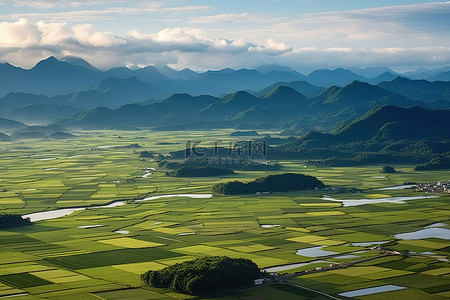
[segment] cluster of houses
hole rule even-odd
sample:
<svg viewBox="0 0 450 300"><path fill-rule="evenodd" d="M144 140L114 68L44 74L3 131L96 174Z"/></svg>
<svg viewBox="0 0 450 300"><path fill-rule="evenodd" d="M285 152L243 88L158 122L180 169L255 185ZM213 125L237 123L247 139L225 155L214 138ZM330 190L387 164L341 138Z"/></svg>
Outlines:
<svg viewBox="0 0 450 300"><path fill-rule="evenodd" d="M433 193L450 193L450 180L446 180L448 181L442 182L422 183L417 185L416 188L417 192L418 191Z"/></svg>

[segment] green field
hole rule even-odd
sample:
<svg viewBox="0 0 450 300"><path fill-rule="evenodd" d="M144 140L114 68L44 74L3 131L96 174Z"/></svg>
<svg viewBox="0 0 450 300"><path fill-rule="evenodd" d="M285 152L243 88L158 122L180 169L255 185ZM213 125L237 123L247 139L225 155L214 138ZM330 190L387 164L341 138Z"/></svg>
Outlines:
<svg viewBox="0 0 450 300"><path fill-rule="evenodd" d="M30 226L0 231L0 296L27 294L14 298L97 299L187 299L191 297L142 286L138 275L150 269L156 270L204 255L222 255L252 259L261 268L320 260L328 262L286 271L291 272L376 257L381 252L368 246L358 246L350 244L360 242L392 241L388 249L414 251L419 253L406 258L396 255L374 259L346 268L308 274L291 278L292 283L333 295L354 290L391 284L406 287L402 290L358 297L362 299L444 299L450 297L450 266L447 261L450 249L450 240L438 238L395 241L394 234L420 230L433 223L445 223L442 228L450 228L450 195L438 194L436 198L412 200L405 204L383 203L344 207L340 203L320 199L325 195L338 199L368 199L427 195L413 190L376 190L409 182L432 182L450 179L450 171L415 172L413 166L397 165L397 174L380 174L381 166L334 168L305 167L302 161L280 161L284 169L276 172L254 171L239 171L227 177L184 178L167 177L154 160L140 158L132 149L117 147L138 143L142 148L136 150L166 155L171 151L184 149L187 140L202 140L207 145L220 140L224 147L228 145L230 130L199 132L156 132L144 131L87 131L78 133L80 138L69 140L30 140L0 143L0 212L24 214L46 210L107 204L115 200L130 200L159 195L209 193L214 184L233 180L246 181L281 172L295 172L316 176L328 186L346 188L343 193L334 190L233 196L216 196L209 198L170 197L141 202L133 202L114 208L88 208L60 218L37 222ZM277 284L236 291L211 297L218 299L327 299L319 295L294 286ZM313 247L336 253L330 256L316 257L296 255L297 250ZM149 167L158 169L152 175L142 178Z"/></svg>

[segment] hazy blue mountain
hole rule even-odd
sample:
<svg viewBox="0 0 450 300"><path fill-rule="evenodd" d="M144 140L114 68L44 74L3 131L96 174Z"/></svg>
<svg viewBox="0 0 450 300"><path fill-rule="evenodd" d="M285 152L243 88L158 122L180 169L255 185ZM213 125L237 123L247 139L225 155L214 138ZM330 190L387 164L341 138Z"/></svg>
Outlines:
<svg viewBox="0 0 450 300"><path fill-rule="evenodd" d="M428 78L428 80L435 81L450 81L450 71L446 71L446 72L439 73Z"/></svg>
<svg viewBox="0 0 450 300"><path fill-rule="evenodd" d="M369 80L368 81L368 82L373 84L377 84L381 82L388 81L390 81L398 77L398 74L390 72L386 71L388 72L385 72L376 77Z"/></svg>
<svg viewBox="0 0 450 300"><path fill-rule="evenodd" d="M44 111L46 107L58 114L65 110L69 111L68 106L72 107L75 109L86 109L102 105L109 106L118 106L124 103L115 103L120 101L110 94L101 93L94 90L87 91L81 91L68 94L49 97L43 95L39 95L27 93L11 93L0 99L0 115L15 118L23 114L34 113L27 107L37 105L37 109L35 113L34 119L38 120L42 117L46 118L51 117L51 113ZM61 116L56 116L51 120L54 121Z"/></svg>
<svg viewBox="0 0 450 300"><path fill-rule="evenodd" d="M7 141L11 140L11 137L1 132L0 133L0 141Z"/></svg>
<svg viewBox="0 0 450 300"><path fill-rule="evenodd" d="M263 65L256 68L254 69L257 71L263 74L269 73L273 71L292 72L297 72L291 68L287 66L282 66L274 64L270 64L272 65Z"/></svg>
<svg viewBox="0 0 450 300"><path fill-rule="evenodd" d="M129 78L134 76L140 80L146 82L153 82L166 81L170 79L158 71L155 67L151 66L146 67L137 69L129 69L125 67L119 67L113 68L104 72L104 78L110 77L114 77L124 79Z"/></svg>
<svg viewBox="0 0 450 300"><path fill-rule="evenodd" d="M24 133L37 132L41 133L45 135L50 135L54 133L60 132L64 132L68 131L64 128L60 126L56 125L52 125L40 126L35 125L33 126L28 126L15 130L14 133Z"/></svg>
<svg viewBox="0 0 450 300"><path fill-rule="evenodd" d="M445 66L440 68L430 69L420 68L414 71L411 71L403 73L402 75L412 79L422 79L431 80L430 78L438 75L441 73L450 71L450 66Z"/></svg>
<svg viewBox="0 0 450 300"><path fill-rule="evenodd" d="M83 66L60 61L53 57L50 57L38 63L31 69L27 70L14 67L8 64L2 64L0 68L0 77L2 84L0 91L0 95L4 95L13 92L22 92L31 93L52 95L69 92L88 87L98 81L101 77L101 73L97 71L86 68Z"/></svg>
<svg viewBox="0 0 450 300"><path fill-rule="evenodd" d="M198 75L198 73L188 68L179 71L171 68L168 66L156 66L156 69L161 73L171 79L178 80L188 80L193 78Z"/></svg>
<svg viewBox="0 0 450 300"><path fill-rule="evenodd" d="M21 68L13 66L8 63L0 63L0 83L1 81L0 90L0 97L4 96L12 91L20 91L22 87L22 81L21 77L25 76L27 71Z"/></svg>
<svg viewBox="0 0 450 300"><path fill-rule="evenodd" d="M355 81L343 87L334 86L326 89L318 96L309 100L291 87L281 86L274 88L261 97L256 97L245 91L240 91L218 98L207 96L194 97L187 94L175 94L161 102L143 105L126 105L114 110L103 108L98 108L65 118L57 123L66 126L84 128L111 128L115 126L143 127L150 126L157 126L161 128L178 128L182 125L190 124L196 128L214 128L214 126L236 126L241 125L247 128L261 128L260 124L265 124L262 128L282 129L286 128L296 130L305 129L327 129L336 123L351 120L359 117L375 106L387 104L406 107L413 105L419 105L427 107L426 103L412 100L406 97L364 82Z"/></svg>
<svg viewBox="0 0 450 300"><path fill-rule="evenodd" d="M71 55L60 58L60 61L66 62L70 64L75 65L81 66L87 69L89 69L95 71L99 71L98 69L93 66L85 60L80 57L74 56L69 56Z"/></svg>
<svg viewBox="0 0 450 300"><path fill-rule="evenodd" d="M62 117L76 113L81 110L67 105L49 104L33 104L27 106L16 108L9 112L8 115L9 117L22 122L26 122L30 124L47 124L56 120Z"/></svg>
<svg viewBox="0 0 450 300"><path fill-rule="evenodd" d="M113 96L116 100L109 105L104 105L108 107L117 107L126 104L137 102L144 100L151 99L156 100L168 97L171 93L143 82L134 76L124 79L113 77L108 77L93 87L92 90Z"/></svg>
<svg viewBox="0 0 450 300"><path fill-rule="evenodd" d="M84 90L65 95L52 97L52 102L60 103L65 104L78 108L87 109L99 106L112 107L117 107L124 104L120 100L116 98L112 95L107 93L102 93L95 90Z"/></svg>
<svg viewBox="0 0 450 300"><path fill-rule="evenodd" d="M70 135L66 132L67 130L57 125L49 125L47 126L28 126L15 130L11 136L12 138L20 140L21 139L35 139L48 138L53 136L55 138L70 138L75 136Z"/></svg>
<svg viewBox="0 0 450 300"><path fill-rule="evenodd" d="M306 81L310 82L310 83L315 85L328 87L333 85L342 86L346 85L351 82L357 80L366 82L368 79L362 76L356 74L348 70L343 69L339 67L338 69L332 70L325 69L313 71L306 77Z"/></svg>
<svg viewBox="0 0 450 300"><path fill-rule="evenodd" d="M39 95L27 93L11 93L0 99L0 116L10 117L20 120L27 120L26 117L33 123L40 123L48 121L54 121L63 116L77 112L80 109L89 109L99 106L103 106L111 108L116 108L123 105L149 99L155 100L167 97L170 93L158 88L154 87L139 80L135 77L125 79L111 78L107 78L97 84L88 90L82 90L67 94L49 97L44 95ZM31 108L35 107L34 116Z"/></svg>
<svg viewBox="0 0 450 300"><path fill-rule="evenodd" d="M258 97L262 97L263 96L270 91L278 87L282 86L289 87L295 90L303 95L307 98L312 98L316 96L322 92L325 88L315 86L305 81L294 81L290 82L278 82L271 85L257 92L252 92L252 94Z"/></svg>
<svg viewBox="0 0 450 300"><path fill-rule="evenodd" d="M379 83L378 86L390 91L403 95L411 99L425 102L429 103L435 101L450 100L450 82L446 82L438 81L432 82L425 80L413 80L402 77L398 77L393 80Z"/></svg>
<svg viewBox="0 0 450 300"><path fill-rule="evenodd" d="M371 79L378 77L383 74L386 73L390 73L399 75L397 73L386 67L367 67L365 68L349 68L349 70L358 75Z"/></svg>
<svg viewBox="0 0 450 300"><path fill-rule="evenodd" d="M85 66L76 65L58 60L52 56L41 61L28 71L27 81L22 82L23 86L21 91L27 92L42 93L51 95L74 91L85 88L97 81L102 77L101 73L84 67Z"/></svg>
<svg viewBox="0 0 450 300"><path fill-rule="evenodd" d="M81 58L69 56L59 60L52 56L39 62L32 68L28 70L18 68L6 63L0 65L0 78L2 85L0 88L0 97L11 92L21 92L39 94L44 94L48 96L73 92L86 89L109 77L114 77L126 79L134 76L140 80L146 82L165 82L169 87L172 80L162 74L155 68L151 66L135 70L131 70L125 67L113 68L107 71L100 71Z"/></svg>
<svg viewBox="0 0 450 300"><path fill-rule="evenodd" d="M39 95L27 93L19 92L12 92L0 99L0 115L5 116L13 110L17 108L26 106L30 105L43 104L47 104L51 102L49 98L43 95Z"/></svg>
<svg viewBox="0 0 450 300"><path fill-rule="evenodd" d="M262 102L260 98L255 97L249 93L244 91L239 91L224 97L218 101L206 107L202 110L202 117L211 120L227 120L232 119L234 115L238 113L256 106L261 106Z"/></svg>
<svg viewBox="0 0 450 300"><path fill-rule="evenodd" d="M114 110L103 107L99 107L70 116L63 118L56 123L60 125L66 127L87 129L90 128L131 128L151 126L162 126L168 124L186 124L196 122L199 118L201 109L220 99L210 96L202 96L194 97L187 94L175 94L163 101L147 105L133 104L124 105Z"/></svg>
<svg viewBox="0 0 450 300"><path fill-rule="evenodd" d="M282 81L292 81L303 80L304 76L301 74L296 72L282 71L270 71L269 73L263 74L255 70L242 69L238 70L226 69L216 71L209 71L198 75L190 80L186 81L187 85L186 86L187 92L194 94L204 93L214 95L221 95L231 93L237 90L259 90L274 83Z"/></svg>
<svg viewBox="0 0 450 300"><path fill-rule="evenodd" d="M21 122L16 121L0 117L0 130L1 132L5 132L18 129L21 128L27 127L27 125Z"/></svg>

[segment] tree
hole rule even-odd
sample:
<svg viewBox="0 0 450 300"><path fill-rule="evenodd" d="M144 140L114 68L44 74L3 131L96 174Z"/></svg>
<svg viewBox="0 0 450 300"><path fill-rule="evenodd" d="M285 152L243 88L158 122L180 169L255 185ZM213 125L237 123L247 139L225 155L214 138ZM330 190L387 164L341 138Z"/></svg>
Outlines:
<svg viewBox="0 0 450 300"><path fill-rule="evenodd" d="M0 229L3 229L17 227L32 224L29 218L25 219L20 216L22 215L12 214L0 214Z"/></svg>
<svg viewBox="0 0 450 300"><path fill-rule="evenodd" d="M394 167L387 165L386 165L382 167L381 173L385 173L389 174L396 173L398 172L394 169Z"/></svg>
<svg viewBox="0 0 450 300"><path fill-rule="evenodd" d="M315 177L307 175L291 173L286 173L282 174L272 175L256 179L253 181L246 183L235 181L224 183L220 183L213 186L212 192L216 194L247 194L259 192L280 192L298 190L312 190L318 188L323 188L325 185Z"/></svg>
<svg viewBox="0 0 450 300"><path fill-rule="evenodd" d="M157 271L148 271L141 275L141 279L144 284L159 288L165 288L177 292L195 295L207 294L224 290L246 286L252 284L254 280L260 277L261 273L257 265L250 260L241 258L231 258L224 256L208 256L185 262L176 264Z"/></svg>

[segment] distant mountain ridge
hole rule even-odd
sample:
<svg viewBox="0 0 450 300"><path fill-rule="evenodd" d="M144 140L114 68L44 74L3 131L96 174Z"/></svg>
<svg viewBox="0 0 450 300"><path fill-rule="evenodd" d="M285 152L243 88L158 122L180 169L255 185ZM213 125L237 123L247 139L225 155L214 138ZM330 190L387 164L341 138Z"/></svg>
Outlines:
<svg viewBox="0 0 450 300"><path fill-rule="evenodd" d="M323 130L329 128L337 123L352 120L361 116L373 107L386 104L404 107L418 105L429 109L429 104L419 101L415 101L377 86L362 82L355 81L343 87L334 86L326 89L316 97L309 99L291 87L283 86L278 86L267 92L262 97L257 97L245 91L239 91L220 98L208 96L191 96L187 94L176 94L161 102L141 105L126 105L114 110L99 108L81 113L71 117L67 117L57 123L65 126L79 128L110 128L116 126L151 127L169 126L191 124L198 122L203 122L203 126L209 123L205 128L218 128L214 126L236 126L245 125L244 128L259 128L262 123L266 127L285 129L308 129ZM450 101L446 107L450 108Z"/></svg>
<svg viewBox="0 0 450 300"><path fill-rule="evenodd" d="M349 69L338 68L333 70L325 69L316 70L307 75L302 74L287 66L271 65L266 65L251 69L224 69L215 71L195 72L187 68L179 71L173 69L167 66L147 66L142 68L132 69L125 67L117 67L104 71L97 69L88 62L80 57L68 56L58 59L52 56L39 62L32 69L23 69L7 63L0 64L0 80L4 83L0 88L0 97L12 92L21 92L39 94L50 96L69 93L90 88L106 78L111 77L126 79L134 76L141 81L170 93L189 93L193 95L207 94L217 96L231 93L238 90L260 90L277 82L304 81L314 85L328 87L334 85L343 86L355 80L375 84L381 81L391 80L397 76L406 76L384 67L355 68ZM450 68L441 68L434 70L424 70L428 75L423 79L442 80L448 80Z"/></svg>
<svg viewBox="0 0 450 300"><path fill-rule="evenodd" d="M221 99L195 110L188 108L191 116L179 115L177 110L162 113L168 117L161 126L170 126L171 121L208 122L229 122L244 126L276 126L285 129L325 129L333 124L358 117L374 106L387 104L405 107L415 105L431 108L450 108L450 84L446 81L413 80L403 77L387 68L379 67L347 69L315 70L306 76L286 66L267 65L252 69L225 69L200 73L187 69L178 71L166 66L151 66L135 69L120 67L104 71L98 69L79 57L68 56L60 59L49 57L28 70L15 67L7 63L0 64L0 80L3 80L0 91L14 91L0 98L0 116L34 124L45 124L62 118L69 120L69 115L76 114L74 122L79 123L89 114L102 111L99 106L127 114L124 105L140 103L127 108L142 107L167 99L170 95L188 94L193 96L210 95ZM432 76L446 76L447 68L432 71ZM155 105L155 109L168 108L167 104ZM146 126L155 126L154 121L145 121Z"/></svg>

